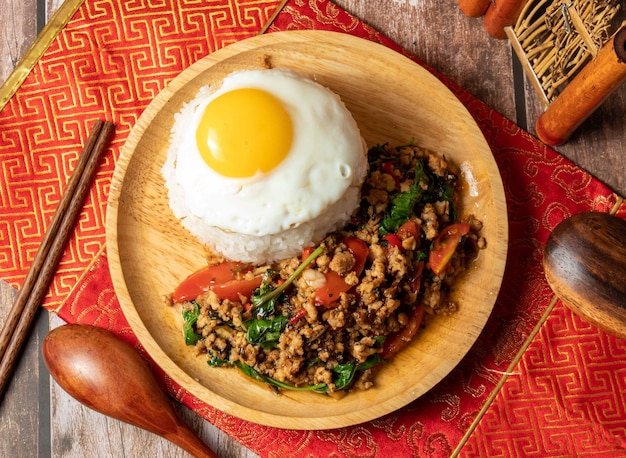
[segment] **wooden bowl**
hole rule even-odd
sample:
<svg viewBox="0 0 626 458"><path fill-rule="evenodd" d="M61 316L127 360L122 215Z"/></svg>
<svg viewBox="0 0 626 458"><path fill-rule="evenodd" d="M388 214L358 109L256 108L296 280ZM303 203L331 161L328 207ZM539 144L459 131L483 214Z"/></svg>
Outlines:
<svg viewBox="0 0 626 458"><path fill-rule="evenodd" d="M112 278L123 311L140 342L158 365L174 380L199 399L224 412L252 422L289 429L321 429L342 427L374 419L404 406L422 395L445 377L460 361L476 340L491 312L502 281L508 243L508 223L502 182L490 149L474 120L454 95L430 73L409 59L381 45L343 34L319 31L291 31L263 35L233 44L202 59L180 74L146 109L131 132L119 158L111 185L107 221L107 245ZM262 68L266 58L276 67L286 67L307 75L339 94L354 116L369 146L379 143L403 144L413 138L417 144L443 154L462 168L464 188L461 214L472 213L483 221L487 247L452 292L460 308L454 315L438 318L422 331L413 342L377 375L374 389L351 393L339 400L315 393L287 392L277 396L265 386L248 378L236 369L209 368L204 357L194 357L182 338L181 319L173 308L163 305L162 296L172 291L182 279L205 264L203 247L179 224L170 210L160 170L165 159L174 116L186 101L192 100L200 86L218 83L227 74L240 69Z"/></svg>

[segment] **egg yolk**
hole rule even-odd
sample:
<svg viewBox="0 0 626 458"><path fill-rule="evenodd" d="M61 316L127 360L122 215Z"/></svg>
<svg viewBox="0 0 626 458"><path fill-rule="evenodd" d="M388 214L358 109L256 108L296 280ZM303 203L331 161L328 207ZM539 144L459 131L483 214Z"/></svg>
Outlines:
<svg viewBox="0 0 626 458"><path fill-rule="evenodd" d="M242 88L227 92L217 97L207 105L196 132L196 142L200 153L205 162L215 171L225 177L238 178L252 177L258 173L267 173L277 166L287 155L291 147L293 132L291 117L279 99L265 91L252 88Z"/></svg>

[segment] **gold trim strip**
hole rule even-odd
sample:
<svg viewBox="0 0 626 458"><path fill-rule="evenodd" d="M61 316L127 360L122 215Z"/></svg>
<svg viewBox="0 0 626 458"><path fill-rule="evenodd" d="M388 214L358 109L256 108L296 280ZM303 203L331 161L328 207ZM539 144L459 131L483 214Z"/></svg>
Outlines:
<svg viewBox="0 0 626 458"><path fill-rule="evenodd" d="M283 0L277 7L273 14L270 17L266 23L261 29L258 34L261 35L265 33L288 2L290 0Z"/></svg>
<svg viewBox="0 0 626 458"><path fill-rule="evenodd" d="M615 215L623 203L624 202L624 198L620 196L618 196L617 200L614 206L609 213L614 216L616 216Z"/></svg>
<svg viewBox="0 0 626 458"><path fill-rule="evenodd" d="M72 295L77 287L82 284L83 280L105 250L106 245L104 242L98 251L98 252L90 262L81 275L75 286L70 291L55 309L49 309L50 312L58 314L59 310L66 306L68 298ZM259 35L264 34L288 2L290 0L283 0L277 7L273 13L268 19L259 32ZM55 38L58 33L67 23L77 9L86 0L67 0L61 8L65 7L66 4L76 2L77 6L67 18L60 26L55 35L52 37L43 50L47 49L51 41ZM4 102L0 106L0 110L17 90L23 79L7 97L5 102L2 96L4 96L4 87L0 88L0 101ZM27 69L25 77L32 68L43 52L35 58L33 64Z"/></svg>
<svg viewBox="0 0 626 458"><path fill-rule="evenodd" d="M515 367L519 362L527 349L538 333L541 328L548 318L558 301L557 297L554 295L550 303L514 358L510 363L502 378L494 388L476 417L451 455L451 458L457 457L466 443L501 390L507 379L512 374Z"/></svg>
<svg viewBox="0 0 626 458"><path fill-rule="evenodd" d="M5 82L0 88L0 111L4 108L11 98L17 91L27 77L30 72L51 44L85 0L66 0L57 10L39 34L33 43Z"/></svg>
<svg viewBox="0 0 626 458"><path fill-rule="evenodd" d="M538 333L540 329L544 324L558 301L558 297L554 296L547 308L514 358L509 365L503 376L494 388L474 420L451 455L451 458L457 457L460 453L463 447L467 442L493 402L503 387L509 375L511 375L515 367L519 362L527 349ZM608 213L614 216L624 202L624 198L618 195L616 203Z"/></svg>
<svg viewBox="0 0 626 458"><path fill-rule="evenodd" d="M30 72L40 59L53 41L84 2L86 0L66 0L54 14L29 48L23 57L4 83L0 88L0 111L3 109L22 84ZM264 34L285 6L289 0L283 0L278 6L275 11L264 26L260 29L259 34Z"/></svg>

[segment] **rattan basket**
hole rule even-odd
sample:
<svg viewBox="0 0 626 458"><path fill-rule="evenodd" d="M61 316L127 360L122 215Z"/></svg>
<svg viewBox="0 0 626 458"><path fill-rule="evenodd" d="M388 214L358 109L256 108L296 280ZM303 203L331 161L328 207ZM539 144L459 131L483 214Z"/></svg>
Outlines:
<svg viewBox="0 0 626 458"><path fill-rule="evenodd" d="M619 0L530 0L524 7L515 25L504 29L529 79L540 98L546 106L555 100L566 86L586 64L593 60L599 51L610 39L613 33L620 28L620 9Z"/></svg>

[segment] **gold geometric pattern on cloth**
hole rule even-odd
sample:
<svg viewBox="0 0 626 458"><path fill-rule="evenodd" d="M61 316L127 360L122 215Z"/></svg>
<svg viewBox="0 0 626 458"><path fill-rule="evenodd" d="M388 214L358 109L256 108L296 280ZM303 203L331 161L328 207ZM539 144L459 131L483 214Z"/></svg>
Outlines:
<svg viewBox="0 0 626 458"><path fill-rule="evenodd" d="M104 255L103 224L110 177L118 151L143 108L168 81L196 59L229 42L238 33L238 40L257 33L267 21L247 26L249 18L271 17L279 1L186 1L167 0L120 5L112 0L88 0L30 75L23 88L0 115L0 174L8 170L11 183L0 182L0 274L18 283L28 267L94 118L113 118L119 124L113 144L100 169L78 227L47 303L51 307L59 297L69 297L61 309L72 321L102 326L130 339L133 335L116 301ZM554 396L573 386L561 370L550 372L550 365L569 364L563 358L556 339L543 339L544 327L534 340L528 336L551 296L540 270L541 245L556 223L573 212L590 209L605 211L613 206L615 196L609 190L479 102L449 81L450 88L472 111L494 151L507 190L512 252L501 295L485 331L464 362L427 395L386 417L354 427L328 431L294 431L269 428L240 421L205 405L164 377L166 385L173 396L263 456L450 456L455 445L465 445L463 456L498 456L495 448L514 443L516 452L540 450L534 443L558 441L563 430L577 434L573 428L550 429L547 420L575 418L550 402L547 390L538 410L527 410L535 404L537 388L554 387ZM272 25L277 30L296 28L324 28L357 32L362 37L385 39L326 0L293 0ZM598 369L592 378L579 379L600 387L589 394L600 395L614 385L612 396L624 395L625 365L610 359L624 360L624 344L597 347L611 349L607 352L592 351L591 365ZM578 390L582 402L573 402L578 411L587 404L610 420L614 398L596 401ZM532 372L528 359L536 366L540 381L518 383L516 370ZM572 351L589 353L594 335L588 333L585 347L569 345L569 339L557 339ZM518 366L515 362L524 343L532 341L541 351L530 348ZM493 434L494 448L474 440ZM603 364L614 368L616 383L600 368ZM625 437L623 430L607 421L612 435ZM507 405L501 412L516 414L511 421L496 410L500 402ZM515 430L524 418L536 428ZM165 11L173 10L192 17L185 20ZM41 113L52 113L54 117L41 119ZM6 248L24 247L19 254ZM237 19L226 21L226 11ZM557 315L556 330L563 328ZM585 449L584 437L576 443ZM590 358L580 360L580 370ZM476 429L473 420L482 420Z"/></svg>
<svg viewBox="0 0 626 458"><path fill-rule="evenodd" d="M487 456L491 457L572 456L575 450L578 456L587 450L590 456L617 456L614 451L624 445L626 438L626 410L626 341L614 338L578 317L559 302L534 340L486 413L463 450L462 457Z"/></svg>
<svg viewBox="0 0 626 458"><path fill-rule="evenodd" d="M110 179L120 147L143 110L165 85L192 63L224 46L259 33L280 4L280 0L180 0L174 9L170 0L120 2L112 0L85 3L71 19L69 25L60 31L15 94L0 113L0 273L2 279L16 286L22 281L32 261L95 119L112 119L116 121L116 135L99 169L79 221L78 226L59 267L59 271L45 304L52 308L69 293L86 268L103 247L105 216Z"/></svg>

